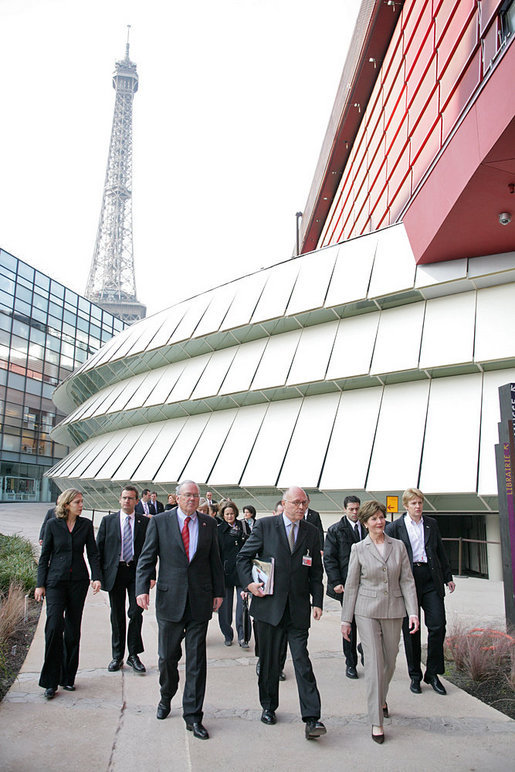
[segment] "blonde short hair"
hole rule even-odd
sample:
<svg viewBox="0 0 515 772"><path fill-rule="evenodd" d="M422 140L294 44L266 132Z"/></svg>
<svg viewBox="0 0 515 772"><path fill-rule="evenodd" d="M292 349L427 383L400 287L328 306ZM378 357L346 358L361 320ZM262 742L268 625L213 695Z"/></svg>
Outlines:
<svg viewBox="0 0 515 772"><path fill-rule="evenodd" d="M414 498L420 498L424 501L424 495L420 489L416 488L409 488L404 491L402 498L402 504L406 508L409 501Z"/></svg>
<svg viewBox="0 0 515 772"><path fill-rule="evenodd" d="M63 519L67 519L69 512L69 505L78 495L82 496L83 495L81 491L72 488L64 490L59 496L57 500L56 513L56 517Z"/></svg>

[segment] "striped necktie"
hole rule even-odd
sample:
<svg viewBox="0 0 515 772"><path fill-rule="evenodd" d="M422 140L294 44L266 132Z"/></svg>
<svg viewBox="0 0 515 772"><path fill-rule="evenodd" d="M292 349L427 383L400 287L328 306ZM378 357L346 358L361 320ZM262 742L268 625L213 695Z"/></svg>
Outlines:
<svg viewBox="0 0 515 772"><path fill-rule="evenodd" d="M127 514L125 521L123 531L122 562L130 562L133 556L132 537L131 523L130 522L131 518Z"/></svg>

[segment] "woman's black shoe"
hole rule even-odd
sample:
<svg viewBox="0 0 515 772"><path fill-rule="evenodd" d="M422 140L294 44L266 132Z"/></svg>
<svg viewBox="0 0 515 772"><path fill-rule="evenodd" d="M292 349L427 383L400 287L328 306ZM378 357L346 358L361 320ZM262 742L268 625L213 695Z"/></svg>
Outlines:
<svg viewBox="0 0 515 772"><path fill-rule="evenodd" d="M50 687L45 690L44 695L47 700L51 700L55 696L56 690L56 688Z"/></svg>

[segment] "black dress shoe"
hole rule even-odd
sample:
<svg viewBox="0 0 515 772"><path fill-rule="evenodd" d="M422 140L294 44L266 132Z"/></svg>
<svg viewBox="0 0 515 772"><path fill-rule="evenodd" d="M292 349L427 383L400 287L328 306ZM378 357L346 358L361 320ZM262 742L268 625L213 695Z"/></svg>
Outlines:
<svg viewBox="0 0 515 772"><path fill-rule="evenodd" d="M137 654L135 655L130 655L127 659L127 665L131 666L136 673L143 674L147 672L145 667L139 658Z"/></svg>
<svg viewBox="0 0 515 772"><path fill-rule="evenodd" d="M122 667L123 663L123 659L118 659L114 658L109 664L107 668L109 672L113 672L117 671Z"/></svg>
<svg viewBox="0 0 515 772"><path fill-rule="evenodd" d="M287 679L286 678L284 671L281 671L279 677L279 681L283 682Z"/></svg>
<svg viewBox="0 0 515 772"><path fill-rule="evenodd" d="M192 723L186 723L186 729L193 732L194 737L200 739L205 740L209 739L209 735L207 731L201 722L194 722Z"/></svg>
<svg viewBox="0 0 515 772"><path fill-rule="evenodd" d="M75 686L71 684L65 685L67 684L62 684L62 688L67 691L71 692L75 691Z"/></svg>
<svg viewBox="0 0 515 772"><path fill-rule="evenodd" d="M427 672L424 676L424 681L430 685L431 685L435 692L441 695L446 695L447 693L445 688L439 679L437 675L428 675Z"/></svg>
<svg viewBox="0 0 515 772"><path fill-rule="evenodd" d="M52 700L55 695L57 689L53 687L50 687L45 689L44 695L47 700Z"/></svg>
<svg viewBox="0 0 515 772"><path fill-rule="evenodd" d="M357 650L360 655L361 665L364 666L364 657L363 648L361 643L359 643L357 647Z"/></svg>
<svg viewBox="0 0 515 772"><path fill-rule="evenodd" d="M371 734L373 741L379 744L383 744L384 742L384 733L382 734L374 734L372 729L372 734Z"/></svg>
<svg viewBox="0 0 515 772"><path fill-rule="evenodd" d="M171 708L171 701L169 700L161 699L157 707L156 718L160 720L166 719L170 712Z"/></svg>
<svg viewBox="0 0 515 772"><path fill-rule="evenodd" d="M389 716L389 714L388 705L386 701L382 708L383 716L383 717L388 718Z"/></svg>
<svg viewBox="0 0 515 772"><path fill-rule="evenodd" d="M305 733L306 739L311 740L316 739L321 736L326 734L327 730L323 723L319 721L307 721L305 724Z"/></svg>
<svg viewBox="0 0 515 772"><path fill-rule="evenodd" d="M421 691L420 680L419 678L412 677L411 679L410 688L411 692L412 692L416 694L421 694L422 690Z"/></svg>
<svg viewBox="0 0 515 772"><path fill-rule="evenodd" d="M261 716L261 720L264 724L271 725L276 725L276 716L274 711L266 709L264 709Z"/></svg>
<svg viewBox="0 0 515 772"><path fill-rule="evenodd" d="M355 667L350 666L346 666L346 676L351 679L358 679L358 675Z"/></svg>

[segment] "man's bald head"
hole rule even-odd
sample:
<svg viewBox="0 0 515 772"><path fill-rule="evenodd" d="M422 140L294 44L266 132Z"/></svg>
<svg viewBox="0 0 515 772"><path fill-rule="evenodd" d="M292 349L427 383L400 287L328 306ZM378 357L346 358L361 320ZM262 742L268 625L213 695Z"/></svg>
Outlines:
<svg viewBox="0 0 515 772"><path fill-rule="evenodd" d="M302 520L309 505L309 498L303 489L297 486L291 486L284 492L282 502L284 509L284 514L293 522Z"/></svg>

